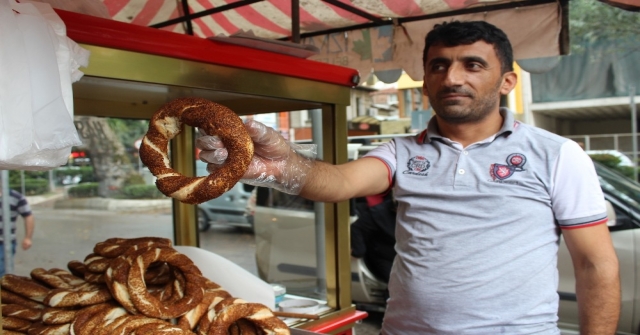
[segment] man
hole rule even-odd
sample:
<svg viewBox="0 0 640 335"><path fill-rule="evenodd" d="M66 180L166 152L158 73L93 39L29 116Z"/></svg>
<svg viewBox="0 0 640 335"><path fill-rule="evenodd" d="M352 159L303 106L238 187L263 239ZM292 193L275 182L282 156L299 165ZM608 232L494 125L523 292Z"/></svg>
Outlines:
<svg viewBox="0 0 640 335"><path fill-rule="evenodd" d="M22 241L22 249L25 250L29 249L32 245L32 240L35 224L34 216L26 199L22 194L14 190L10 190L9 194L11 229L10 234L7 234L11 240L11 257L15 257L16 247L16 222L19 214L23 218L25 229L25 235ZM0 277L4 276L6 272L4 241L4 224L2 211L0 211ZM0 204L2 203L3 199L2 189L0 183Z"/></svg>
<svg viewBox="0 0 640 335"><path fill-rule="evenodd" d="M620 293L617 258L608 232L605 203L591 160L575 142L516 121L509 110L499 107L500 96L508 94L516 84L518 78L512 70L513 57L510 43L502 31L486 22L452 22L436 26L427 36L423 57L425 71L423 89L435 112L426 129L417 136L398 138L372 151L359 160L336 166L307 159L294 153L275 132L256 122L247 122L246 126L256 145L254 158L242 181L274 187L317 201L332 202L387 192L391 187L398 204L396 232L396 255L389 284L390 297L381 332L386 334L560 334L557 325L557 249L561 230L573 260L582 334L614 334L619 316ZM205 160L217 153L212 147L201 157Z"/></svg>

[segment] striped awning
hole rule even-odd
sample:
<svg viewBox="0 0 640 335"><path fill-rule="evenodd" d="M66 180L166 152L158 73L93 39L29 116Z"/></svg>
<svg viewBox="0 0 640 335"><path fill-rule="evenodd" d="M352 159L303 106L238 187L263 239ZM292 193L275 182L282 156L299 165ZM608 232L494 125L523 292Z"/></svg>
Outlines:
<svg viewBox="0 0 640 335"><path fill-rule="evenodd" d="M185 1L173 0L103 0L111 17L116 20L140 25L151 26L183 33L191 29L194 35L202 37L221 35L231 35L240 31L252 31L259 37L272 39L291 38L293 23L291 17L298 16L300 35L304 37L318 33L325 35L327 31L361 29L362 25L391 23L395 18L400 23L428 18L450 16L460 12L478 11L483 12L542 2L491 0L309 0L189 0Z"/></svg>
<svg viewBox="0 0 640 335"><path fill-rule="evenodd" d="M568 53L567 0L281 0L86 0L73 3L82 8L74 11L93 9L99 10L103 16L119 21L208 38L214 38L236 42L240 40L228 36L252 34L261 39L287 41L314 46L316 51L303 57L358 69L364 81L374 72L386 81L395 81L403 69L413 80L422 80L421 52L424 45L424 37L434 24L452 20L485 20L505 30L514 45L516 59L534 58L560 55ZM49 2L56 7L55 0L39 0Z"/></svg>

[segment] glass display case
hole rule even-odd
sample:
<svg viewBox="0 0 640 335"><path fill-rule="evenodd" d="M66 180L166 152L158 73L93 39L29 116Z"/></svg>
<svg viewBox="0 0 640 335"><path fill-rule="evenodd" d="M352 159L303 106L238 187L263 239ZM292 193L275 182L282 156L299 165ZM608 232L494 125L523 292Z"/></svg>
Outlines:
<svg viewBox="0 0 640 335"><path fill-rule="evenodd" d="M68 36L91 53L88 67L79 69L85 73L81 80L73 84L75 115L147 120L165 103L179 97L198 96L225 105L241 116L278 112L309 110L319 111L318 123L314 125L323 161L334 163L347 162L347 133L346 108L350 100L350 88L358 82L358 73L354 70L280 53L276 53L133 25L59 10L58 13L66 24ZM349 202L329 203L316 206L318 246L323 266L322 298L328 308L317 320L293 324L292 327L334 334L348 333L355 322L367 314L355 310L351 300L351 277L349 247ZM173 200L171 213L174 245L200 247L197 205L186 204ZM186 125L185 130L172 140L170 146L170 158L174 169L187 176L197 175L195 142L196 130Z"/></svg>

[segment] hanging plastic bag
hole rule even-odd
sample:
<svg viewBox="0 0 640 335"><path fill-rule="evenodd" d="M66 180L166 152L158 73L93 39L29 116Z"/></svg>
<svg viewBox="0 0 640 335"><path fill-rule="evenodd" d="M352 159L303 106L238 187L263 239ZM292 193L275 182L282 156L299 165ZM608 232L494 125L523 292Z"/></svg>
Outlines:
<svg viewBox="0 0 640 335"><path fill-rule="evenodd" d="M72 78L76 80L81 77L77 70L80 65L87 66L89 53L66 37L66 29L62 21L47 3L18 3L14 0L0 0L0 144L0 145L0 169L44 170L60 166L66 163L72 147L81 144L73 122L73 98L71 86Z"/></svg>
<svg viewBox="0 0 640 335"><path fill-rule="evenodd" d="M28 75L29 71L23 37L18 28L18 24L9 2L5 0L0 0L0 125L0 161L4 161L12 152L24 152L29 149L33 140L33 133L23 131L32 127L31 100L31 89Z"/></svg>
<svg viewBox="0 0 640 335"><path fill-rule="evenodd" d="M26 2L43 2L47 3L56 9L61 9L67 11L89 15L103 18L108 19L113 19L110 15L106 5L100 0L84 0L80 1L60 0L30 0ZM24 2L26 1L21 0L20 2Z"/></svg>

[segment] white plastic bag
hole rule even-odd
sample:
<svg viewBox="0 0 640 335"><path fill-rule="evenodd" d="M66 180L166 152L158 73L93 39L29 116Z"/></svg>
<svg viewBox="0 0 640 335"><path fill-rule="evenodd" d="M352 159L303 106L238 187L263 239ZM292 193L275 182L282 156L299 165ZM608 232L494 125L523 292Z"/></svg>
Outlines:
<svg viewBox="0 0 640 335"><path fill-rule="evenodd" d="M28 0L27 2L42 2L50 4L54 8L89 15L103 18L108 19L112 19L106 6L101 0L84 0L80 1L76 0ZM20 2L25 2L21 0Z"/></svg>
<svg viewBox="0 0 640 335"><path fill-rule="evenodd" d="M32 132L23 132L32 126L31 101L31 91L28 65L23 37L18 28L18 23L8 1L0 0L0 120L0 161L4 161L12 152L24 152L29 149L33 140Z"/></svg>
<svg viewBox="0 0 640 335"><path fill-rule="evenodd" d="M73 122L73 98L71 86L72 78L79 79L77 68L88 63L88 52L66 37L66 29L62 21L48 4L40 3L18 3L13 0L0 0L0 169L46 170L66 163L72 147L81 144Z"/></svg>

